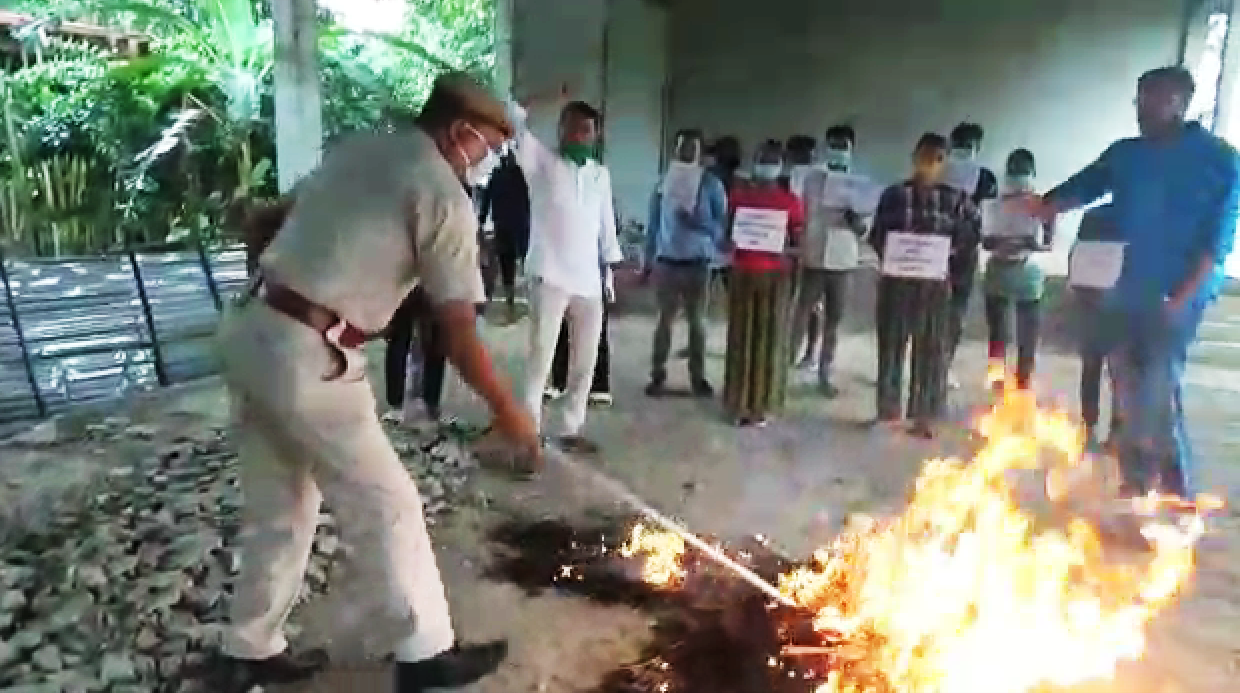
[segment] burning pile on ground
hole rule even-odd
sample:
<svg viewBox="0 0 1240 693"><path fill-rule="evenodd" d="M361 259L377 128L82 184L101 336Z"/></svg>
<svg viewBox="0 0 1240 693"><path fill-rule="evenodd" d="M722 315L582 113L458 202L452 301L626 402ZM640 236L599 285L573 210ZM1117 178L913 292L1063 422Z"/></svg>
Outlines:
<svg viewBox="0 0 1240 693"><path fill-rule="evenodd" d="M1081 433L1069 414L1040 409L1027 394L1010 393L978 423L984 443L971 461L933 460L925 464L904 514L887 518L854 518L845 531L804 566L773 569L774 554L730 549L732 558L767 564L757 570L798 607L776 606L686 547L679 537L639 524L618 553L645 559L642 576L663 602L681 608L673 640L663 639L644 663L624 669L605 691L803 691L817 693L1040 693L1114 678L1118 665L1144 655L1146 626L1174 599L1192 574L1194 546L1203 529L1202 511L1218 505L1204 496L1194 503L1156 497L1116 502L1083 452ZM700 680L703 662L724 668L729 673L704 686ZM588 592L591 572L571 565L563 575L577 575L575 590ZM702 663L684 654L699 651L702 639L709 639ZM1174 505L1182 512L1173 516L1156 513ZM755 682L756 660L765 671Z"/></svg>

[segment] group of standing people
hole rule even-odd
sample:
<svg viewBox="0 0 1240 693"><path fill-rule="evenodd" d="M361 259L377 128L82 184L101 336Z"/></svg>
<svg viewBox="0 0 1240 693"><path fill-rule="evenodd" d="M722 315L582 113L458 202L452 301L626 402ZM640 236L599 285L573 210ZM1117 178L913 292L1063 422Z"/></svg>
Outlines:
<svg viewBox="0 0 1240 693"><path fill-rule="evenodd" d="M672 167L697 166L695 195L671 194L672 174L659 185L652 199L645 257L646 274L655 278L659 309L647 395L665 393L671 324L682 309L688 321L690 386L694 395L710 396L713 392L704 370L704 317L709 283L721 254L727 258L728 334L723 402L730 417L736 424L763 426L783 405L790 365L816 369L820 392L830 398L840 394L831 370L850 286L867 245L882 259L889 235L910 233L946 239L940 269L931 278L884 275L879 283L876 315L878 364L877 410L879 422L914 421L913 431L928 436L945 403L952 358L960 341L982 240L981 202L998 198L1001 189L995 174L975 163L984 136L981 126L964 122L947 138L929 132L914 147L912 176L874 196L871 182L853 170L857 136L852 126L838 125L827 128L820 151L813 137L798 135L783 144L771 139L755 148L751 167L742 171L738 141L728 136L707 147L701 131L690 129L676 134ZM995 241L986 274L987 303L992 325L991 353L998 359L1006 353L1006 308L1015 303L1020 315L1021 383L1027 387L1037 323L1026 318L1041 294L1041 275L1027 262L1031 251L1048 246L1049 238L1043 233L1036 239ZM1010 157L1003 194L1031 193L1033 156L1021 149ZM974 169L966 190L944 182L944 169L951 164ZM904 362L912 345L912 378L907 409L901 405ZM1022 275L1024 294L1011 290L1016 281L1007 275ZM851 182L854 195L839 195Z"/></svg>
<svg viewBox="0 0 1240 693"><path fill-rule="evenodd" d="M983 249L990 254L981 273L988 335L988 381L995 387L1031 388L1038 345L1045 278L1034 254L1051 249L1058 216L1088 206L1069 264L1082 355L1081 408L1090 449L1101 449L1100 396L1103 371L1109 373L1114 398L1108 443L1120 459L1125 493L1167 492L1186 495L1192 488L1180 382L1204 310L1218 295L1240 205L1236 150L1185 116L1195 88L1191 74L1179 66L1150 70L1139 79L1136 103L1140 135L1115 142L1097 161L1042 196L1036 186L1036 159L1027 148L1010 152L1001 178L977 163L984 135L981 126L962 122L947 138L928 132L914 146L911 177L884 190L873 205L847 203L831 191L831 176L851 177L857 135L848 125L827 129L822 152L810 136L756 146L748 172L743 170L737 139L726 136L708 147L697 129L678 132L672 166L696 165L704 169L691 205L684 194L668 194L670 173L653 196L646 252L647 273L655 277L660 315L655 330L649 395L665 393L671 323L682 309L689 323L689 382L695 394L710 395L702 360L706 287L720 254L728 256L728 328L724 406L736 424L761 425L783 405L790 362L812 368L817 334L822 333L817 365L819 388L829 398L839 393L831 367L850 279L865 244L878 256L880 271L875 309L877 358L876 411L879 425L910 421L912 434L931 437L955 382L951 375ZM903 389L905 359L912 363L909 391ZM1016 353L1014 369L1006 363L1013 341Z"/></svg>
<svg viewBox="0 0 1240 693"><path fill-rule="evenodd" d="M412 130L354 135L337 145L284 203L253 218L251 287L220 323L221 356L238 426L244 498L241 571L216 672L227 679L212 690L232 690L305 678L324 665L320 657L291 655L282 629L299 591L322 501L327 499L358 560L343 625L389 635L398 693L460 688L495 670L506 653L505 643L457 644L417 491L378 420L362 347L401 315L432 315L437 332L426 337L492 408L494 429L511 443L515 470L536 471L541 461L543 396L563 329L568 343L561 445L576 452L595 449L581 435L619 252L609 172L598 160L599 113L580 100L561 108L557 144L547 147L527 130L523 106L496 99L463 74L441 76ZM1127 493L1188 493L1192 486L1180 389L1188 352L1207 305L1218 295L1240 208L1240 158L1232 147L1184 117L1194 89L1191 75L1179 67L1146 72L1137 85L1139 136L1115 142L1092 164L1043 196L1033 190L1033 154L1019 149L1007 158L1003 182L976 164L982 129L965 123L948 138L929 132L912 149L912 174L873 197L852 170L856 134L844 125L828 129L821 157L809 139L756 146L748 175L742 175L739 142L725 137L708 148L698 130L679 133L673 154L679 178L665 177L653 198L645 265L660 301L647 394L666 393L671 325L681 309L689 320L689 374L692 394L713 395L705 370L704 303L713 267L728 264L728 331L723 405L737 424L760 425L783 404L789 368L807 354L798 343L818 314L823 346L817 373L824 395L837 393L830 362L849 281L865 243L878 255L876 412L881 424L911 419L913 433L930 436L942 411L981 247L991 250L984 279L992 361L1006 358L1009 308L1017 313L1017 386L1027 387L1032 374L1042 277L1029 257L1048 246L1056 217L1110 196L1109 206L1090 211L1070 264L1088 328L1081 331L1086 425L1096 435L1098 383L1103 365L1112 373L1120 427L1116 444ZM479 219L469 192L494 172L503 151L510 173L518 166L528 196L530 329L524 388L520 398L500 379L476 330L477 307L487 301L479 266ZM905 407L902 369L911 346L911 382ZM980 208L991 201L995 223Z"/></svg>

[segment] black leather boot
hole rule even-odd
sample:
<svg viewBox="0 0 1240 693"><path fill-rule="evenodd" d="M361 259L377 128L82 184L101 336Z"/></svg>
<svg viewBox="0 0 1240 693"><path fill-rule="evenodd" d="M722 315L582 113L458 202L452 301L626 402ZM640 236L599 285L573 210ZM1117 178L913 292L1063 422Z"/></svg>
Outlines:
<svg viewBox="0 0 1240 693"><path fill-rule="evenodd" d="M506 641L500 640L483 644L469 645L456 645L452 649L428 659L413 663L397 662L395 675L396 681L394 693L415 693L464 687L494 672L507 656L508 646Z"/></svg>

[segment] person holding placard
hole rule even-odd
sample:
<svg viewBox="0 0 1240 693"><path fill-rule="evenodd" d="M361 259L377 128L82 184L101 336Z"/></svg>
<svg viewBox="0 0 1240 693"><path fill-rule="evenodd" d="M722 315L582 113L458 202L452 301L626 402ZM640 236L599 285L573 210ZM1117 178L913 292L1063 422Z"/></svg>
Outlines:
<svg viewBox="0 0 1240 693"><path fill-rule="evenodd" d="M876 311L878 373L876 393L877 421L881 424L899 423L903 419L901 410L903 371L906 349L912 344L912 369L907 415L914 422L910 433L930 439L934 436L933 426L945 409L951 323L951 290L948 261L953 252L972 252L979 242L981 215L968 195L941 182L947 154L947 140L940 135L927 132L919 141L913 153L914 174L910 179L887 188L879 199L869 240L881 261L882 275L879 281Z"/></svg>
<svg viewBox="0 0 1240 693"><path fill-rule="evenodd" d="M669 195L673 168L652 194L643 279L655 278L658 304L658 319L653 338L651 375L645 394L654 397L664 395L673 324L678 311L684 309L689 333L689 373L693 393L700 397L713 397L713 390L705 374L705 310L712 267L724 236L728 212L726 190L716 175L702 167L703 136L700 130L690 129L677 133L674 167L697 170L692 174L677 174L693 180L692 200L688 205L683 202L684 195Z"/></svg>
<svg viewBox="0 0 1240 693"><path fill-rule="evenodd" d="M835 352L839 324L842 318L850 278L859 263L860 240L868 228L866 218L872 214L876 198L868 191L875 185L867 179L849 174L854 134L850 127L840 126L828 130L826 170L815 168L809 172L804 186L807 222L801 258L801 279L794 318L791 343L795 348L806 342L807 349L800 363L804 366L812 364L817 334L806 337L817 309L821 307L823 343L818 362L819 389L827 397L837 397L838 391L831 381L830 372Z"/></svg>
<svg viewBox="0 0 1240 693"><path fill-rule="evenodd" d="M991 252L984 273L985 310L989 334L989 366L986 378L992 386L1001 389L1006 379L1006 364L1010 330L1009 313L1014 307L1016 318L1017 364L1014 383L1022 390L1029 387L1035 363L1044 279L1042 270L1033 260L1033 252L1049 250L1051 242L1051 227L1029 213L1023 199L1034 193L1035 162L1033 154L1028 149L1017 149L1010 154L1006 163L1003 190L999 199L987 205L983 233L983 247Z"/></svg>
<svg viewBox="0 0 1240 693"><path fill-rule="evenodd" d="M1106 304L1117 313L1121 337L1112 357L1121 386L1124 421L1119 454L1126 493L1142 494L1152 489L1184 496L1191 488L1191 457L1182 412L1180 386L1188 351L1208 305L1215 300L1222 284L1224 262L1232 249L1240 200L1240 156L1227 142L1185 118L1195 87L1191 72L1179 66L1151 69L1138 80L1136 104L1140 136L1116 141L1094 162L1042 198L1033 208L1047 218L1092 203L1109 193L1121 244L1091 244L1085 253L1079 243L1070 264L1081 271L1073 282L1107 289Z"/></svg>
<svg viewBox="0 0 1240 693"><path fill-rule="evenodd" d="M1086 449L1095 452L1101 449L1116 450L1122 425L1122 413L1119 405L1118 384L1114 367L1109 364L1108 355L1115 343L1115 326L1106 302L1106 290L1084 285L1073 285L1072 289L1077 318L1077 330L1081 360L1080 401L1086 433ZM1113 221L1110 204L1089 209L1083 216L1077 234L1077 245L1101 242L1118 242L1119 236ZM1101 382L1105 368L1111 389L1110 425L1106 442L1100 443L1098 432L1101 403Z"/></svg>
<svg viewBox="0 0 1240 693"><path fill-rule="evenodd" d="M731 202L732 275L729 284L728 330L724 400L725 409L737 425L766 425L769 415L781 408L784 400L788 367L787 350L788 346L787 323L794 265L789 255L795 249L804 221L803 207L796 195L783 187L778 181L783 168L782 145L771 139L760 147L755 154L752 183L733 190Z"/></svg>
<svg viewBox="0 0 1240 693"><path fill-rule="evenodd" d="M998 179L992 171L978 162L985 134L981 125L969 122L962 122L953 129L950 136L951 148L948 166L952 173L968 170L971 174L962 178L953 175L950 184L968 194L975 205L980 207L984 201L995 199L999 194ZM978 271L979 255L976 247L970 249L961 249L952 255L949 261L949 271L952 289L948 360L949 374L949 383L953 389L959 386L950 370L962 337L974 281Z"/></svg>

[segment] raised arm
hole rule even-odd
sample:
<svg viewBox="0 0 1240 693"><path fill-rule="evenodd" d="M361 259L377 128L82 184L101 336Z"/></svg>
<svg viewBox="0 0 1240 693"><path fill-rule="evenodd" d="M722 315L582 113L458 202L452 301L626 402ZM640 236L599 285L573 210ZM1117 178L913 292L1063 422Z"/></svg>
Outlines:
<svg viewBox="0 0 1240 693"><path fill-rule="evenodd" d="M507 101L508 117L514 128L514 142L517 161L523 170L528 173L538 169L546 162L555 158L554 152L537 138L528 128L528 109L545 105L553 106L565 102L570 92L569 84L562 84L554 91L533 94L521 99L511 98Z"/></svg>
<svg viewBox="0 0 1240 693"><path fill-rule="evenodd" d="M1047 217L1089 205L1110 192L1113 178L1113 164L1118 144L1114 144L1100 155L1098 159L1043 196L1044 203L1048 208L1043 214Z"/></svg>

